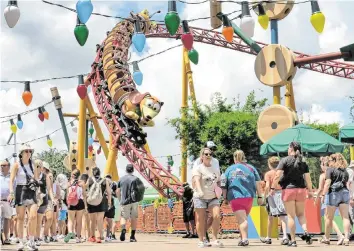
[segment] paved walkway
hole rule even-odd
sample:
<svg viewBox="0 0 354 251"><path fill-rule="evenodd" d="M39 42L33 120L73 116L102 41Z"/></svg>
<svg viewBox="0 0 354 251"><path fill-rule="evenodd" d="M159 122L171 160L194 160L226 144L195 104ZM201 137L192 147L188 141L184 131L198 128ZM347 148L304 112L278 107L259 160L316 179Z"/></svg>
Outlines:
<svg viewBox="0 0 354 251"><path fill-rule="evenodd" d="M96 244L87 242L79 244L72 243L66 244L61 242L42 245L39 250L55 250L92 251L125 251L129 250L136 251L192 251L199 250L197 247L197 239L183 239L180 237L168 235L159 235L137 234L137 243L122 242L118 241L107 243ZM298 247L301 250L306 249L314 251L315 250L353 250L354 243L353 241L349 247L342 246L342 247L335 246L336 242L332 242L330 246L326 246L315 241L311 246L306 245L303 241L299 240L298 243ZM257 240L251 240L250 246L246 249L255 251L261 248L264 250L288 250L289 248L280 245L280 241L274 240L272 245L266 245ZM228 250L243 249L244 247L237 247L238 239L221 239L225 246L224 251ZM16 245L10 245L8 246L1 246L0 250L16 250ZM214 250L217 248L206 248L210 250Z"/></svg>

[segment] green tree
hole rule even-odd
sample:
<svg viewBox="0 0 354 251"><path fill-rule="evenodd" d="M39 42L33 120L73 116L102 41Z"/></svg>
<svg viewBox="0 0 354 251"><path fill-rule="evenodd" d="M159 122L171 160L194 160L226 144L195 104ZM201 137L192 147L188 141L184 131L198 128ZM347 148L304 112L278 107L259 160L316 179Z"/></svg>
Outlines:
<svg viewBox="0 0 354 251"><path fill-rule="evenodd" d="M63 163L64 158L67 156L68 152L64 150L59 150L55 148L50 148L52 149L46 150L41 152L36 155L36 158L46 162L48 163L55 178L58 174L62 173L68 176L69 172L65 167Z"/></svg>
<svg viewBox="0 0 354 251"><path fill-rule="evenodd" d="M253 90L247 97L245 102L242 106L237 99L233 99L233 103L227 103L227 99L223 98L220 93L216 93L212 96L210 105L197 105L198 120L194 119L194 111L192 107L187 108L187 117L184 122L179 118L170 119L168 122L176 130L177 134L176 138L180 139L183 137L187 139L187 145L188 155L198 156L201 148L207 140L213 140L218 147L215 157L219 159L220 165L223 170L233 162L232 158L233 152L237 149L242 149L245 153L249 161L257 167L262 169L266 167L264 165L264 160L259 154L259 148L261 143L257 136L257 120L260 112L266 104L267 99L257 100Z"/></svg>

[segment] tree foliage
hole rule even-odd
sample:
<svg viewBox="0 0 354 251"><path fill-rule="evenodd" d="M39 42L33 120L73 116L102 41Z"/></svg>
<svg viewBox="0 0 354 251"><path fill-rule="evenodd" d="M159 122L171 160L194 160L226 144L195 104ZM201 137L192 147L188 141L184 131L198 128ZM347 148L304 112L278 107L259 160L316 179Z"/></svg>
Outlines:
<svg viewBox="0 0 354 251"><path fill-rule="evenodd" d="M167 122L175 129L177 134L176 138L183 138L187 139L187 147L188 155L197 158L201 149L206 141L213 140L217 146L215 157L219 159L220 165L223 170L233 163L233 152L237 149L243 149L249 162L255 165L255 167L263 174L268 168L266 162L266 157L259 156L259 149L262 144L257 135L257 122L259 114L266 105L267 99L257 99L253 90L247 97L245 103L242 105L238 98L234 99L232 103L228 103L226 99L222 97L220 93L215 93L212 97L209 105L205 105L197 104L196 111L199 119L195 119L193 107L186 108L187 117L183 122L180 117L171 119ZM333 137L338 138L340 126L338 123L324 124L319 124L318 121L306 124L316 129L322 130ZM317 187L320 173L321 173L319 158L310 157L305 159L310 169L313 184ZM349 161L349 149L345 148L344 155Z"/></svg>
<svg viewBox="0 0 354 251"><path fill-rule="evenodd" d="M46 150L41 152L36 155L36 158L46 162L50 164L49 165L54 176L55 178L58 174L62 173L68 176L69 172L65 167L63 163L64 158L67 156L68 152L63 150L59 150L55 148L54 149L50 148L52 149Z"/></svg>

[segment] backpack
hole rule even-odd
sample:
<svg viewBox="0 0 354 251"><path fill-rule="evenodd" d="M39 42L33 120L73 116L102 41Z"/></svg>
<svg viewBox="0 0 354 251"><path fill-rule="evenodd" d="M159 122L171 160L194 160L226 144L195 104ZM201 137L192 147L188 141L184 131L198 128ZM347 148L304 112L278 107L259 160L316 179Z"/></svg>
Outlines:
<svg viewBox="0 0 354 251"><path fill-rule="evenodd" d="M142 201L144 197L145 187L142 181L137 177L135 177L135 178L132 182L130 190L130 204Z"/></svg>
<svg viewBox="0 0 354 251"><path fill-rule="evenodd" d="M97 206L101 203L103 199L103 195L101 185L104 181L107 181L104 179L100 180L102 181L97 182L95 178L92 178L93 182L92 186L89 189L87 197L87 203L93 206Z"/></svg>
<svg viewBox="0 0 354 251"><path fill-rule="evenodd" d="M69 192L68 192L66 201L68 206L76 206L79 202L78 194L77 192L78 186L77 184L73 187L72 185L69 189Z"/></svg>
<svg viewBox="0 0 354 251"><path fill-rule="evenodd" d="M346 175L344 173L345 170L340 168L337 168L333 171L331 179L336 173L336 180L333 181L330 187L330 190L333 192L337 192L341 190L345 187L343 183L345 183Z"/></svg>

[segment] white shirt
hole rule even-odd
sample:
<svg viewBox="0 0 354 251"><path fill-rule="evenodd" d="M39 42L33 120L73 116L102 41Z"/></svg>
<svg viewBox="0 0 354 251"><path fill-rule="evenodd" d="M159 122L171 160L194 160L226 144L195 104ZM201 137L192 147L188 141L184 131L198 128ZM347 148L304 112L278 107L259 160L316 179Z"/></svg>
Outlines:
<svg viewBox="0 0 354 251"><path fill-rule="evenodd" d="M26 185L27 183L26 175L24 171L22 166L20 165L19 164L19 168L16 175L16 184L19 185ZM26 169L27 173L30 177L33 177L34 175L29 165L30 164L25 164L24 167Z"/></svg>
<svg viewBox="0 0 354 251"><path fill-rule="evenodd" d="M202 199L212 199L216 198L215 190L215 186L218 181L220 181L220 168L212 164L210 167L207 167L203 164L199 164L195 166L194 165L192 172L192 177L197 176L201 177L201 187L203 194Z"/></svg>
<svg viewBox="0 0 354 251"><path fill-rule="evenodd" d="M2 173L0 173L0 184L1 200L7 199L10 193L10 174L9 172L6 176Z"/></svg>
<svg viewBox="0 0 354 251"><path fill-rule="evenodd" d="M354 168L347 168L346 171L348 172L349 176L349 181L348 179L350 186L349 188L350 192L350 196L353 200L354 198Z"/></svg>

